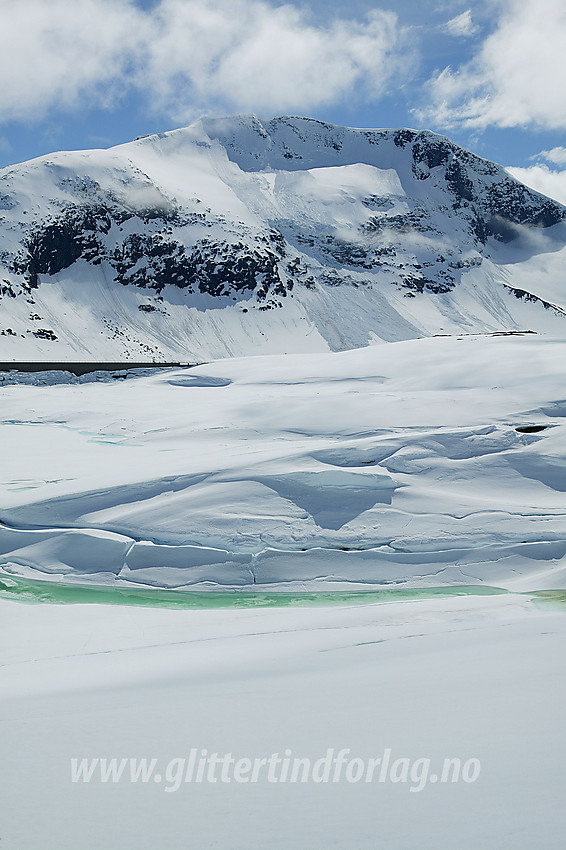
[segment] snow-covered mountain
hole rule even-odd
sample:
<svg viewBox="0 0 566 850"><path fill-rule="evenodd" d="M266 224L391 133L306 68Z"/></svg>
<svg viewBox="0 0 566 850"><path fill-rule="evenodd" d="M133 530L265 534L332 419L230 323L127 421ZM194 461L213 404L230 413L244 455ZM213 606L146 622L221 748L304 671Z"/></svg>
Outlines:
<svg viewBox="0 0 566 850"><path fill-rule="evenodd" d="M446 138L427 131L346 129L309 119L283 117L263 122L254 116L201 120L186 128L145 138L107 150L54 154L0 171L0 359L176 359L193 361L247 354L338 350L438 334L534 330L562 336L566 328L566 208L525 187L501 167L469 153Z"/></svg>

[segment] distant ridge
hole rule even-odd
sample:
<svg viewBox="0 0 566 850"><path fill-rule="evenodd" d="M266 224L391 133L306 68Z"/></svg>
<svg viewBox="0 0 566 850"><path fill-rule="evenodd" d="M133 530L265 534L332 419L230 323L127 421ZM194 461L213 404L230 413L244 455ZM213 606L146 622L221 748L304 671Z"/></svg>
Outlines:
<svg viewBox="0 0 566 850"><path fill-rule="evenodd" d="M263 120L252 114L223 118L204 118L180 130L146 136L112 149L54 154L0 171L0 356L4 361L193 362L250 354L323 352L449 333L488 333L528 329L561 337L566 331L566 208L515 181L502 167L474 155L436 133L406 129L351 129L297 116Z"/></svg>

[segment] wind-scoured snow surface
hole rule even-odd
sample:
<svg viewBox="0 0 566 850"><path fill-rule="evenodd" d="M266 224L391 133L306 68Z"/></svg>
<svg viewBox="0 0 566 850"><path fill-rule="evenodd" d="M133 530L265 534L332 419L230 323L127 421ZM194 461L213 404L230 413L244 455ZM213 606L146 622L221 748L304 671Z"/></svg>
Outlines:
<svg viewBox="0 0 566 850"><path fill-rule="evenodd" d="M281 588L331 589L336 587L484 585L525 590L563 588L566 575L566 405L564 383L566 343L530 334L519 336L472 336L415 340L339 353L233 359L191 369L169 370L126 380L57 383L38 374L35 386L9 383L0 390L2 415L0 439L3 449L0 544L2 574L117 586Z"/></svg>
<svg viewBox="0 0 566 850"><path fill-rule="evenodd" d="M264 122L252 115L221 119L203 119L184 129L145 138L107 150L55 154L0 171L0 360L185 360L192 362L251 354L335 351L443 333L531 330L563 335L565 326L566 209L527 188L499 167L428 131L347 129L308 119L283 117Z"/></svg>
<svg viewBox="0 0 566 850"><path fill-rule="evenodd" d="M546 609L523 595L489 596L329 608L208 611L162 611L127 607L23 605L0 598L0 626L10 638L1 640L1 711L2 843L9 850L194 850L376 850L456 850L563 850L565 822L563 801L565 683L557 668L566 648L565 611ZM269 758L272 753L317 761L332 747L335 757L345 748L348 758L380 758L390 748L391 760L431 758L430 774L440 770L445 758L480 759L482 769L476 783L430 783L417 794L411 781L270 783L263 771L258 782L174 783L193 749L241 758ZM150 782L130 782L128 764L121 782L71 783L72 759L157 760Z"/></svg>

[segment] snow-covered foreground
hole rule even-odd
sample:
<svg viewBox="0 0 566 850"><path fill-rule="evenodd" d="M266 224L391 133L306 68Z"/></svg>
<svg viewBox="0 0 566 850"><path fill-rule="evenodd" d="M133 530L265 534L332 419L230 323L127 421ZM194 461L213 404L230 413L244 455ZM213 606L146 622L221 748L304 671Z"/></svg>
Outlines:
<svg viewBox="0 0 566 850"><path fill-rule="evenodd" d="M166 611L130 607L30 605L0 599L1 717L2 847L6 850L136 850L216 848L220 850L375 850L455 850L561 850L564 845L565 686L560 661L566 650L566 611L518 594L484 596L345 607L202 611ZM257 782L179 782L177 766L186 764L193 749L253 760L279 754L316 761L331 751L367 762L391 752L391 765L399 759L430 759L430 776L439 774L445 758L478 759L481 769L474 782L425 782L420 791L410 777L404 783L402 763L374 781L340 782L269 782L264 771ZM128 765L119 782L102 782L96 769L89 783L72 781L71 759L158 759L148 782L131 782Z"/></svg>
<svg viewBox="0 0 566 850"><path fill-rule="evenodd" d="M421 339L340 353L246 358L110 381L41 375L1 387L0 640L0 780L2 784L1 846L6 850L204 850L408 850L558 850L564 846L565 696L560 663L566 648L566 471L566 342L529 334ZM198 782L189 760L215 756L234 760L227 779L207 769ZM283 779L283 761L311 760L306 782ZM328 781L314 781L314 765L329 757L331 765ZM446 760L459 760L458 782L443 781ZM234 770L248 760L258 767L257 782ZM271 782L266 762L282 759ZM333 782L340 753L347 763ZM153 768L141 782L142 759Z"/></svg>
<svg viewBox="0 0 566 850"><path fill-rule="evenodd" d="M566 343L533 334L420 339L340 353L242 358L122 380L40 386L8 385L0 389L2 454L0 568L4 583L12 576L127 586L277 588L318 590L373 585L435 586L479 584L521 590L564 588L566 561L566 398L565 381Z"/></svg>

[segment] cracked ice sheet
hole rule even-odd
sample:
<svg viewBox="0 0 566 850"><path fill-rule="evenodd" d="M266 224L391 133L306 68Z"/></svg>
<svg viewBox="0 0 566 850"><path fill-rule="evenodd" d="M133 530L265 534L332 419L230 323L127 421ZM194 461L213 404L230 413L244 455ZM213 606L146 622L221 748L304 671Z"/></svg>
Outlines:
<svg viewBox="0 0 566 850"><path fill-rule="evenodd" d="M9 850L94 850L214 848L218 850L371 850L375 849L470 850L561 850L566 822L563 803L565 685L555 666L566 650L566 613L511 593L495 597L470 597L330 608L202 611L167 611L133 607L24 605L0 599L0 623L11 641L0 640L2 843ZM159 758L161 767L172 758L186 757L192 748L255 758L290 749L295 757L320 758L329 749L350 748L352 757L378 757L389 747L395 757L430 757L436 764L446 757L480 758L482 773L475 784L430 785L416 795L404 784L191 784L170 795L159 784L71 784L70 758L87 756Z"/></svg>
<svg viewBox="0 0 566 850"><path fill-rule="evenodd" d="M42 386L8 386L0 389L2 463L0 520L22 533L0 528L0 563L6 571L108 580L108 575L170 587L194 585L207 580L223 584L305 581L359 582L424 581L479 583L543 588L563 586L566 531L565 343L543 337L475 337L416 340L333 354L241 358L119 382ZM131 568L127 555L143 543L146 573ZM27 529L57 529L31 545ZM517 433L516 426L535 423L547 428L536 434ZM99 565L90 540L113 557ZM242 570L238 565L250 557L260 559L259 569ZM81 545L68 546L70 528L83 537ZM225 553L216 565L207 556L211 548ZM404 557L422 556L417 569ZM193 553L199 547L206 551L200 562ZM320 553L327 553L327 570L320 562ZM147 547L156 547L153 567ZM454 553L451 569L446 553Z"/></svg>

